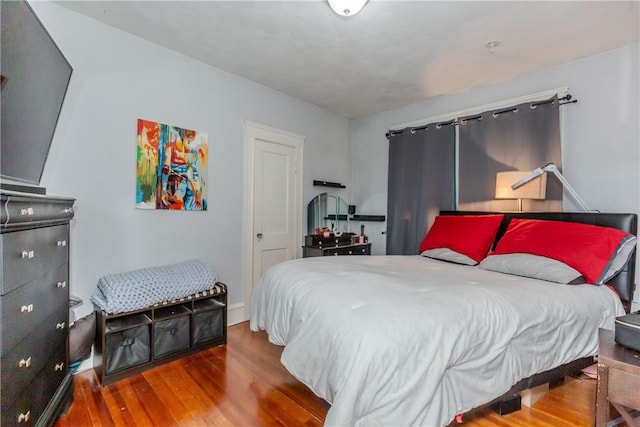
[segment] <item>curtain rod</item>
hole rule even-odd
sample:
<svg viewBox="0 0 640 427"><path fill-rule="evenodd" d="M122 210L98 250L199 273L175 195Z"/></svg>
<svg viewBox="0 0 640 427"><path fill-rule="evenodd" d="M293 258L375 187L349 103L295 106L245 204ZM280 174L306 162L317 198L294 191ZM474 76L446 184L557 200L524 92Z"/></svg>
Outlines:
<svg viewBox="0 0 640 427"><path fill-rule="evenodd" d="M482 115L479 114L474 116L461 119L455 119L445 122L436 123L435 125L436 129L440 129L441 127L450 125L457 126L461 124L465 124L470 121L477 120L482 120ZM577 99L572 99L572 94L567 94L565 97L558 98L559 106L569 104L578 103ZM510 112L514 113L518 111L518 107L511 107L504 109L495 111L491 114L495 118L502 114ZM541 105L549 104L554 102L554 98L552 98L547 100L530 103L529 108L534 109ZM403 134L405 130L389 130L385 135L387 139L399 134ZM412 134L419 130L427 130L430 125L424 125L422 126L409 128Z"/></svg>

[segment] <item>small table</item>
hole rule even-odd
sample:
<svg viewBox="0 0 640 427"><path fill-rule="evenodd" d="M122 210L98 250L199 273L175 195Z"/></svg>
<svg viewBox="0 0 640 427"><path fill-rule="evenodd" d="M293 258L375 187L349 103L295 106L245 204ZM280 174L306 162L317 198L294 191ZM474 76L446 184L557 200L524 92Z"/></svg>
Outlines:
<svg viewBox="0 0 640 427"><path fill-rule="evenodd" d="M614 339L614 331L599 329L598 374L596 396L596 427L603 427L607 425L608 411L608 403L611 403L625 420L629 426L635 426L640 427L638 423L633 420L627 409L628 408L640 409L640 353L627 348L616 343Z"/></svg>

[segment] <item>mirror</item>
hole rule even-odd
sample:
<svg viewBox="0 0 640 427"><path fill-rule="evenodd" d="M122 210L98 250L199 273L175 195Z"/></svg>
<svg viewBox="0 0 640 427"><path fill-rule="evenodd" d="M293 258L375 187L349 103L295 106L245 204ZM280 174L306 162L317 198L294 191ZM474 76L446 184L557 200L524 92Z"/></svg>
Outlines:
<svg viewBox="0 0 640 427"><path fill-rule="evenodd" d="M333 224L342 231L347 231L348 213L348 207L345 201L335 194L329 193L321 193L314 198L308 205L308 228L307 232L309 236L315 234L315 228L331 228Z"/></svg>

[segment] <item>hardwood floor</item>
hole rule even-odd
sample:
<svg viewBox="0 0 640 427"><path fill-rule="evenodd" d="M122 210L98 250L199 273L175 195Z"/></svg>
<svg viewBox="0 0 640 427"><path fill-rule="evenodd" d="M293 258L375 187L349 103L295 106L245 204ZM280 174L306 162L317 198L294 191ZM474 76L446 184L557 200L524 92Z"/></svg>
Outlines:
<svg viewBox="0 0 640 427"><path fill-rule="evenodd" d="M282 348L269 343L266 334L250 332L247 322L228 327L228 345L204 351L117 382L102 388L92 369L74 376L74 402L67 414L58 419L56 427L81 426L322 426L329 405L287 372L279 361ZM463 421L463 426L592 426L594 418L595 380L568 378L565 382L553 388L531 408L525 408L513 414L500 416L488 410L469 415Z"/></svg>

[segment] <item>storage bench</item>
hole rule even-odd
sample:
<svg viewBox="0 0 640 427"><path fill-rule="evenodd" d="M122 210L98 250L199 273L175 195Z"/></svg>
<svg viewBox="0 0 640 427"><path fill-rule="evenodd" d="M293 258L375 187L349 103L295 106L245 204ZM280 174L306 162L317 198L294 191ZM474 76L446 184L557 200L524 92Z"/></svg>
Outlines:
<svg viewBox="0 0 640 427"><path fill-rule="evenodd" d="M217 345L226 344L227 338L227 291L225 283L217 282L212 289L172 301L160 303L143 309L129 312L110 314L102 310L97 309L97 337L94 355L94 368L103 386L158 365L181 358L189 354Z"/></svg>

